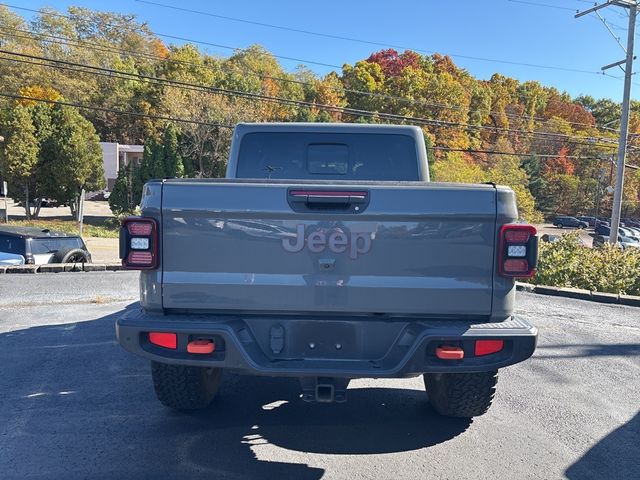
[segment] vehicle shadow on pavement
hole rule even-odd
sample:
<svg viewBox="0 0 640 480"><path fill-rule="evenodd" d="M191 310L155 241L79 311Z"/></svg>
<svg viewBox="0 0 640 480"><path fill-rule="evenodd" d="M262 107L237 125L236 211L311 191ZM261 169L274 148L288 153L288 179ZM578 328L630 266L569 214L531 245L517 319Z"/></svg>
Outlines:
<svg viewBox="0 0 640 480"><path fill-rule="evenodd" d="M227 375L218 397L207 410L189 414L173 412L158 403L153 393L148 362L124 352L115 341L114 324L117 313L93 321L37 327L0 334L0 361L3 367L0 383L0 440L0 470L5 478L274 478L319 479L325 470L306 464L313 462L314 454L379 454L419 449L445 442L464 432L470 424L469 420L446 419L437 416L429 406L424 391L387 388L349 389L349 402L342 404L310 404L300 401L298 380Z"/></svg>
<svg viewBox="0 0 640 480"><path fill-rule="evenodd" d="M571 480L602 479L602 466L612 464L612 458L615 466L607 472L606 479L635 479L640 478L640 458L638 448L640 444L640 411L631 420L606 436L589 450L576 462L567 469L565 473L567 478Z"/></svg>

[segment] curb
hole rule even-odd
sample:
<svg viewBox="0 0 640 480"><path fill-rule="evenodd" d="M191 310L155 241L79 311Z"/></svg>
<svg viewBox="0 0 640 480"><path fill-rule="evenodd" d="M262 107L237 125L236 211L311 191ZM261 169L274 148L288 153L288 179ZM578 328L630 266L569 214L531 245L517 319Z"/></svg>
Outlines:
<svg viewBox="0 0 640 480"><path fill-rule="evenodd" d="M122 271L126 269L119 263L110 264L76 263L68 263L66 264L54 264L32 265L6 266L0 266L0 274L23 274L46 273L75 272L87 272Z"/></svg>
<svg viewBox="0 0 640 480"><path fill-rule="evenodd" d="M563 287L556 287L516 282L516 290L531 293L591 301L600 303L615 304L621 304L627 306L631 306L640 307L640 296L626 295L622 295L611 293L592 291L580 289Z"/></svg>

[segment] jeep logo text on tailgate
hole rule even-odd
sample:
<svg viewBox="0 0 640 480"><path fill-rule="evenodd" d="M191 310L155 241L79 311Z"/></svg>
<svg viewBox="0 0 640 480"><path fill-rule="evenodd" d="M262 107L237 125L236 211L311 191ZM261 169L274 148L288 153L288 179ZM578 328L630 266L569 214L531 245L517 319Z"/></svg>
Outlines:
<svg viewBox="0 0 640 480"><path fill-rule="evenodd" d="M296 228L296 238L286 238L282 240L282 246L288 252L296 253L302 251L306 244L309 251L313 253L320 253L328 249L335 253L343 253L349 250L349 258L356 259L359 254L365 254L369 252L371 248L371 233L365 232L359 232L347 233L340 231L334 231L328 234L322 231L314 231L305 238L305 225L300 224Z"/></svg>

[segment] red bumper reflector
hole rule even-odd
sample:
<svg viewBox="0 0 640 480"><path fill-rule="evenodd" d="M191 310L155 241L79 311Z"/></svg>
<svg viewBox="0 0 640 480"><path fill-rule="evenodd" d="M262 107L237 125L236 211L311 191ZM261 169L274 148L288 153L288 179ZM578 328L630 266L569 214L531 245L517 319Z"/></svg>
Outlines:
<svg viewBox="0 0 640 480"><path fill-rule="evenodd" d="M492 354L498 352L502 350L504 346L504 340L476 340L475 345L475 356L480 356Z"/></svg>
<svg viewBox="0 0 640 480"><path fill-rule="evenodd" d="M507 259L504 262L503 272L508 273L525 273L529 271L529 267L527 259Z"/></svg>
<svg viewBox="0 0 640 480"><path fill-rule="evenodd" d="M436 354L437 358L445 360L459 360L464 358L464 352L462 348L453 346L441 346L436 348Z"/></svg>
<svg viewBox="0 0 640 480"><path fill-rule="evenodd" d="M214 352L215 348L215 343L211 340L194 340L189 342L187 346L187 350L189 353L200 354L209 354Z"/></svg>
<svg viewBox="0 0 640 480"><path fill-rule="evenodd" d="M177 349L177 336L175 333L155 332L149 332L149 341L153 344L162 347L172 349Z"/></svg>

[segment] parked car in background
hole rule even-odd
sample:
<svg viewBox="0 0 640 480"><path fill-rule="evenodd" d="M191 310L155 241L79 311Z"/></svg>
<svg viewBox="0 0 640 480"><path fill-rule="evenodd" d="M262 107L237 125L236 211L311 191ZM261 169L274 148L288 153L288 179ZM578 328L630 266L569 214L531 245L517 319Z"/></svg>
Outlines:
<svg viewBox="0 0 640 480"><path fill-rule="evenodd" d="M5 226L0 229L0 252L24 257L24 263L29 264L66 263L91 263L91 255L81 237L64 233L30 227L15 227Z"/></svg>
<svg viewBox="0 0 640 480"><path fill-rule="evenodd" d="M549 243L553 243L557 241L561 238L561 235L545 234L543 234L539 239L543 242Z"/></svg>
<svg viewBox="0 0 640 480"><path fill-rule="evenodd" d="M624 236L619 236L617 246L622 249L631 248L640 248L640 242ZM601 235L594 236L592 246L595 248L601 247L605 243L609 242L609 237Z"/></svg>
<svg viewBox="0 0 640 480"><path fill-rule="evenodd" d="M640 219L635 219L625 218L623 219L622 220L623 226L628 227L640 228Z"/></svg>
<svg viewBox="0 0 640 480"><path fill-rule="evenodd" d="M567 227L574 228L588 228L589 224L586 222L574 217L566 216L557 216L553 222L553 225L559 228L563 228Z"/></svg>
<svg viewBox="0 0 640 480"><path fill-rule="evenodd" d="M595 233L598 235L607 236L607 238L610 234L611 230L610 226L602 224L597 224L595 228ZM627 236L625 231L621 226L618 230L618 234L621 236Z"/></svg>
<svg viewBox="0 0 640 480"><path fill-rule="evenodd" d="M597 217L589 216L577 216L579 217L575 217L579 220L587 223L589 225L587 226L593 227L595 226L598 219L595 218Z"/></svg>
<svg viewBox="0 0 640 480"><path fill-rule="evenodd" d="M637 229L626 227L620 227L620 230L622 230L624 236L631 238L637 241L640 241L640 233Z"/></svg>
<svg viewBox="0 0 640 480"><path fill-rule="evenodd" d="M13 253L0 252L0 266L8 266L21 265L25 263L25 259L22 255L12 254Z"/></svg>

